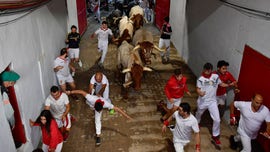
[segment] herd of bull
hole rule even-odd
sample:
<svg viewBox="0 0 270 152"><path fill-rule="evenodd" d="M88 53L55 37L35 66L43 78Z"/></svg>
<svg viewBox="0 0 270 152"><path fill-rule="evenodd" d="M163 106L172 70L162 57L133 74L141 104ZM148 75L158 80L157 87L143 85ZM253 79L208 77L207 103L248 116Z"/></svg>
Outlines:
<svg viewBox="0 0 270 152"><path fill-rule="evenodd" d="M144 22L147 22L144 17L144 11L140 6L136 5L136 6L132 7L129 13L129 17L127 16L121 16L113 18L113 24L118 24L119 36L114 42L118 45L118 69L122 71L125 75L125 79L123 84L124 88L128 88L132 83L135 90L139 90L141 86L141 80L143 76L143 71L152 71L152 69L145 66L151 64L151 56L154 55L153 50L155 49L159 51L163 51L153 43L153 36L151 32L146 30L143 26ZM112 27L109 21L109 27ZM113 14L118 12L112 12Z"/></svg>

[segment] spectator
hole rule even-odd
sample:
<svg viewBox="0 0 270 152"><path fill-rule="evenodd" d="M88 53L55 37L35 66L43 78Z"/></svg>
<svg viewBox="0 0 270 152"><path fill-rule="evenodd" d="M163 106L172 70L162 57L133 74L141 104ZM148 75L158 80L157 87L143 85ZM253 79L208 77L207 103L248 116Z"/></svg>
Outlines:
<svg viewBox="0 0 270 152"><path fill-rule="evenodd" d="M2 100L4 106L4 110L5 116L12 130L15 126L15 123L14 110L10 102L8 94L8 87L14 86L15 82L21 77L15 72L11 71L4 71L4 72L0 74L0 80L1 84L0 86L1 90Z"/></svg>
<svg viewBox="0 0 270 152"><path fill-rule="evenodd" d="M42 135L42 142L43 142L42 146L42 150L45 152L61 152L63 144L63 138L61 133L59 129L58 128L56 121L53 118L49 110L43 110L38 117L35 122L30 119L29 122L31 127L32 126L39 126L41 127Z"/></svg>

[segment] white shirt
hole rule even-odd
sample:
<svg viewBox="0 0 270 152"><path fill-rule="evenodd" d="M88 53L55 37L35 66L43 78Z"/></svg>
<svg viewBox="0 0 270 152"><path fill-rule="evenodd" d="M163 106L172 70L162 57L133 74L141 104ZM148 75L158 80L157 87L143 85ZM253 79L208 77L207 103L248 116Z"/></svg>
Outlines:
<svg viewBox="0 0 270 152"><path fill-rule="evenodd" d="M201 75L197 81L197 87L201 89L201 91L205 91L206 94L203 97L199 96L198 100L200 101L204 100L202 101L211 102L216 101L216 95L217 89L219 84L222 83L217 74L211 74L210 78L209 79L202 76Z"/></svg>
<svg viewBox="0 0 270 152"><path fill-rule="evenodd" d="M177 119L176 120L176 124L175 128L173 132L173 141L176 142L182 142L186 143L190 142L191 137L192 133L193 132L198 133L199 131L198 123L196 118L191 114L190 115L190 116L185 119L180 115L178 111L176 111L175 113L174 111L173 118Z"/></svg>
<svg viewBox="0 0 270 152"><path fill-rule="evenodd" d="M69 61L70 63L69 59L66 59L64 60L59 57L57 57L54 62L54 68L56 68L58 66L63 66L63 68L57 71L56 74L56 75L62 77L60 76L65 77L69 76L70 72L69 65Z"/></svg>
<svg viewBox="0 0 270 152"><path fill-rule="evenodd" d="M58 100L55 100L50 94L47 98L45 102L45 106L50 106L50 110L52 114L55 119L62 119L62 116L66 109L66 105L69 104L69 100L67 95L65 93L61 93L61 95Z"/></svg>
<svg viewBox="0 0 270 152"><path fill-rule="evenodd" d="M263 105L260 108L257 112L253 112L251 106L251 102L240 101L236 101L235 103L234 101L234 106L241 112L240 117L239 125L238 127L238 131L240 135L247 135L249 138L254 139L256 138L259 130L261 126L264 121L269 122L270 122L270 113L268 108Z"/></svg>
<svg viewBox="0 0 270 152"><path fill-rule="evenodd" d="M109 82L107 78L104 74L102 74L102 78L101 82L97 82L95 78L95 74L96 75L95 73L91 78L90 80L90 84L95 84L96 82L97 86L103 86L101 85L106 84L106 88L107 87L109 86Z"/></svg>
<svg viewBox="0 0 270 152"><path fill-rule="evenodd" d="M87 99L87 104L91 107L93 108L95 104L95 102L99 99L101 99L104 103L103 107L105 110L105 108L109 109L113 109L114 107L113 103L112 105L110 99L104 99L104 98L93 95L88 94L84 97Z"/></svg>
<svg viewBox="0 0 270 152"><path fill-rule="evenodd" d="M113 35L112 31L110 31L112 30L108 28L107 30L102 30L100 27L99 29L95 31L95 33L98 37L98 43L108 43L108 41L109 35Z"/></svg>

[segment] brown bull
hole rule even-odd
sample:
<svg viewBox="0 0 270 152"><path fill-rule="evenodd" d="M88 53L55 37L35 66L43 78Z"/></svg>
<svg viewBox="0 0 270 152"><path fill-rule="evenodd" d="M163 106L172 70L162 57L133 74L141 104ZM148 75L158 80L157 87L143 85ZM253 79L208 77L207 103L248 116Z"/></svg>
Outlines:
<svg viewBox="0 0 270 152"><path fill-rule="evenodd" d="M119 27L119 31L120 35L119 38L114 41L116 44L121 45L122 42L125 41L130 42L132 41L133 31L133 25L132 21L129 20L127 16L123 16L121 20L120 19Z"/></svg>
<svg viewBox="0 0 270 152"><path fill-rule="evenodd" d="M129 14L129 18L133 23L134 31L138 30L139 28L143 27L144 21L147 21L144 18L144 14L143 10L140 6L136 5L137 6L132 7Z"/></svg>
<svg viewBox="0 0 270 152"><path fill-rule="evenodd" d="M143 75L143 71L152 71L151 69L147 67L143 67L138 52L133 52L133 46L128 43L129 42L123 41L121 45L118 49L118 65L120 68L120 64L124 69L121 73L125 73L125 83L122 85L126 88L131 84L133 83L135 91L136 90L140 90L141 86L141 82Z"/></svg>
<svg viewBox="0 0 270 152"><path fill-rule="evenodd" d="M155 54L153 52L154 48L155 49L159 51L165 51L163 50L162 50L155 45L154 45L153 41L153 37L152 33L142 28L136 31L134 36L133 37L133 45L135 45L134 51L139 50L139 52L142 62L146 65L152 64L151 63L151 55Z"/></svg>

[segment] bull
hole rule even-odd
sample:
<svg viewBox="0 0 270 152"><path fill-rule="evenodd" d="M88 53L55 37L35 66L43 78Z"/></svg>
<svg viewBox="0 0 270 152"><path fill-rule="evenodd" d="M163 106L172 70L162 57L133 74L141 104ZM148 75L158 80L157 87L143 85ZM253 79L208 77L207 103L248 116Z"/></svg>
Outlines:
<svg viewBox="0 0 270 152"><path fill-rule="evenodd" d="M133 49L134 47L126 41L123 41L121 45L119 46L118 51L118 68L123 67L122 73L125 73L125 81L123 85L125 89L126 88L131 84L133 83L135 91L136 90L140 90L141 86L141 82L143 75L143 71L152 71L152 69L143 66L140 58L138 52L135 51L134 53Z"/></svg>
<svg viewBox="0 0 270 152"><path fill-rule="evenodd" d="M133 37L133 41L132 42L135 47L133 50L135 51L138 50L140 56L142 61L145 65L147 65L151 64L151 55L156 55L153 52L154 48L155 49L161 52L165 50L162 50L153 43L153 37L152 33L142 28L136 31Z"/></svg>
<svg viewBox="0 0 270 152"><path fill-rule="evenodd" d="M135 31L142 27L144 23L144 21L148 22L144 19L144 13L143 9L139 6L137 5L133 7L132 7L129 13L129 18L133 23L134 29Z"/></svg>
<svg viewBox="0 0 270 152"><path fill-rule="evenodd" d="M108 26L112 31L114 35L114 37L118 37L119 33L119 23L122 17L122 12L120 10L116 9L117 10L111 11L113 12L109 14L106 18L106 20L108 24Z"/></svg>
<svg viewBox="0 0 270 152"><path fill-rule="evenodd" d="M118 39L115 40L115 43L119 44L120 46L123 41L131 42L132 41L133 31L133 23L129 20L127 16L123 16L121 20L120 19L119 27L119 31L120 35Z"/></svg>

